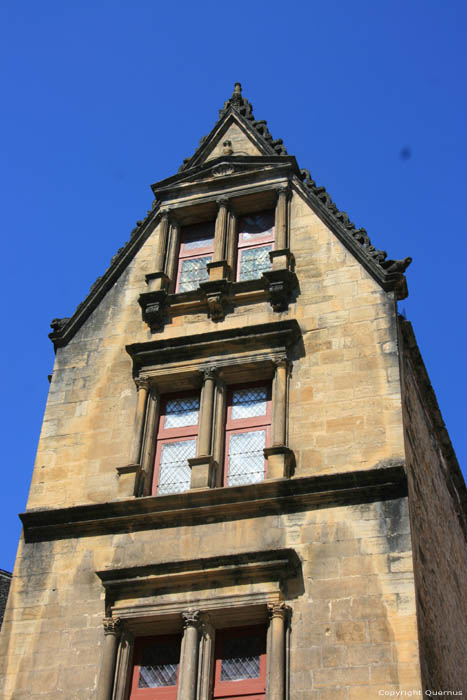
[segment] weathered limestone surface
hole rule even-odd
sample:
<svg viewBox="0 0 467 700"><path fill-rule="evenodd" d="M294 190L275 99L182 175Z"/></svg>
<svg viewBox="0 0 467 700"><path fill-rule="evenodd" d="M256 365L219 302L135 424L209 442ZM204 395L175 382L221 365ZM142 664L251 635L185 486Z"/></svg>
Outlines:
<svg viewBox="0 0 467 700"><path fill-rule="evenodd" d="M103 588L94 571L223 554L293 546L301 561L300 572L287 586L287 601L291 608L291 698L302 700L311 697L377 698L378 689L419 688L417 635L410 537L406 498L368 504L317 510L181 528L22 545L2 634L2 654L7 654L2 669L3 697L19 699L34 697L73 700L94 697L103 648ZM184 593L187 602L215 596L219 591L211 590ZM165 592L148 601L165 602L174 597ZM233 586L232 592L246 591L245 586Z"/></svg>
<svg viewBox="0 0 467 700"><path fill-rule="evenodd" d="M255 156L261 155L261 152L243 132L235 122L229 127L214 146L212 150L206 154L206 160L211 160L224 154L224 148L223 143L227 140L231 142L231 147L235 155L240 154L245 154Z"/></svg>
<svg viewBox="0 0 467 700"><path fill-rule="evenodd" d="M403 373L405 433L415 574L417 586L417 608L420 637L422 680L426 690L465 690L467 686L467 638L465 631L467 624L467 523L465 517L466 494L461 473L432 388L416 343L410 323L401 319L401 330L403 341Z"/></svg>
<svg viewBox="0 0 467 700"><path fill-rule="evenodd" d="M292 199L290 245L295 254L300 293L288 312L276 314L266 302L240 306L214 329L232 328L296 317L303 332L304 348L298 349L290 384L289 445L297 454L296 476L357 470L402 460L404 454L394 301L391 294L386 294L296 193ZM115 285L68 345L58 349L27 508L60 506L111 500L118 496L117 466L128 463L137 393L131 375L131 362L124 345L156 338L142 321L137 299L145 285L145 275L152 271L158 232L157 228ZM204 313L176 316L164 329L164 338L213 331L213 324Z"/></svg>
<svg viewBox="0 0 467 700"><path fill-rule="evenodd" d="M290 647L290 697L295 700L377 698L379 689L414 689L420 686L410 534L406 498L367 504L317 509L302 512L151 531L21 544L1 639L1 672L4 698L84 699L94 698L103 647L104 592L95 571L222 554L292 546L302 561L300 574L288 585L287 602L292 608ZM395 304L392 294L386 294L295 192L290 205L290 247L295 256L300 291L287 312L276 314L266 302L242 305L215 326L218 330L296 317L302 330L303 346L296 347L289 392L288 443L296 457L295 477L361 470L401 463L404 457ZM155 339L142 319L137 299L145 286L145 275L151 272L158 245L157 228L107 295L69 343L58 349L27 509L60 507L112 501L120 496L117 467L129 463L137 396L127 344ZM163 331L164 337L184 336L214 330L205 312L174 317ZM227 134L234 145L243 143L236 133ZM166 593L157 600L166 601L171 597Z"/></svg>

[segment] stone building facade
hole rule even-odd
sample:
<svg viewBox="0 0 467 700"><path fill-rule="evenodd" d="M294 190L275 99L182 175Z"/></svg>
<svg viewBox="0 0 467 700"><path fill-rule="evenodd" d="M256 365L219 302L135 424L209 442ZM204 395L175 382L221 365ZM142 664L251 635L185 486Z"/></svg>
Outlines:
<svg viewBox="0 0 467 700"><path fill-rule="evenodd" d="M397 314L397 301L408 295L404 273L411 259L389 260L328 196L254 115L238 84L211 132L175 175L153 185L154 204L72 317L52 322L56 358L39 446L0 644L2 697L80 700L174 699L364 700L397 691L466 690L466 553L466 490L409 323Z"/></svg>

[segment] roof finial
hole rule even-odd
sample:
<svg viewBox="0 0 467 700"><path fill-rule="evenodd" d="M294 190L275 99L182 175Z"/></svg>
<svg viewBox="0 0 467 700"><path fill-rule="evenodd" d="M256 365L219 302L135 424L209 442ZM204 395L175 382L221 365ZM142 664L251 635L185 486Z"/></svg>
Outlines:
<svg viewBox="0 0 467 700"><path fill-rule="evenodd" d="M236 82L234 86L234 90L230 99L225 102L222 110L220 110L220 117L222 117L227 111L229 107L233 107L243 116L248 119L253 120L252 106L242 95L242 86L240 82Z"/></svg>
<svg viewBox="0 0 467 700"><path fill-rule="evenodd" d="M241 83L237 82L236 82L234 86L234 91L232 95L231 101L232 105L237 106L241 106L243 102L242 93L242 88Z"/></svg>

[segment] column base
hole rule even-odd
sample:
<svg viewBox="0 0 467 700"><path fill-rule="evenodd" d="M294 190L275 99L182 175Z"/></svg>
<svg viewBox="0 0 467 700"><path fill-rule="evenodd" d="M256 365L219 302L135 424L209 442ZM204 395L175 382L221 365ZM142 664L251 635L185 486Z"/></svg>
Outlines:
<svg viewBox="0 0 467 700"><path fill-rule="evenodd" d="M128 465L120 466L116 468L117 473L119 478L118 483L118 496L124 496L131 497L136 495L141 476L142 470L140 464L130 464Z"/></svg>
<svg viewBox="0 0 467 700"><path fill-rule="evenodd" d="M155 272L153 273L146 274L145 278L147 283L149 292L158 291L163 289L167 290L170 282L169 277L163 272Z"/></svg>
<svg viewBox="0 0 467 700"><path fill-rule="evenodd" d="M212 488L215 486L216 464L212 456L200 456L187 459L191 470L191 483L190 488L193 489Z"/></svg>
<svg viewBox="0 0 467 700"><path fill-rule="evenodd" d="M209 274L209 281L230 280L231 276L231 269L226 260L221 260L208 263L206 266Z"/></svg>
<svg viewBox="0 0 467 700"><path fill-rule="evenodd" d="M295 260L293 255L287 247L283 249L277 249L269 252L269 256L271 261L273 271L280 270L293 270Z"/></svg>
<svg viewBox="0 0 467 700"><path fill-rule="evenodd" d="M268 462L267 479L290 478L295 463L294 454L292 450L285 446L273 446L263 449L264 455Z"/></svg>

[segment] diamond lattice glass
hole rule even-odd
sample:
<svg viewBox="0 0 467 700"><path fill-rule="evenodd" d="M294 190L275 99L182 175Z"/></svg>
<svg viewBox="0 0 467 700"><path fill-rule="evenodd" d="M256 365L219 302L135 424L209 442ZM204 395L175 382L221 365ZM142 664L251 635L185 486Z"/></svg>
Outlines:
<svg viewBox="0 0 467 700"><path fill-rule="evenodd" d="M226 639L223 644L222 651L221 681L232 681L256 678L260 677L260 666L261 640L257 637L241 637L243 638Z"/></svg>
<svg viewBox="0 0 467 700"><path fill-rule="evenodd" d="M180 654L180 644L176 643L168 644L166 643L159 646L143 647L138 688L153 688L169 686L175 686L177 683L177 676Z"/></svg>
<svg viewBox="0 0 467 700"><path fill-rule="evenodd" d="M190 258L181 260L181 266L178 291L181 292L191 291L197 289L200 283L208 280L209 278L208 271L206 265L212 261L212 256L204 256L197 258Z"/></svg>
<svg viewBox="0 0 467 700"><path fill-rule="evenodd" d="M198 421L199 407L199 397L189 397L185 398L168 399L166 403L164 428L167 429L193 425L197 425Z"/></svg>
<svg viewBox="0 0 467 700"><path fill-rule="evenodd" d="M269 253L272 249L272 245L267 245L256 248L245 249L241 255L239 279L242 281L256 279L260 277L263 272L271 269L271 262L269 257Z"/></svg>
<svg viewBox="0 0 467 700"><path fill-rule="evenodd" d="M178 493L188 490L190 488L191 472L187 460L196 455L196 439L163 443L161 447L158 495Z"/></svg>
<svg viewBox="0 0 467 700"><path fill-rule="evenodd" d="M254 387L234 390L232 394L232 406L231 417L233 420L244 419L252 417L266 415L267 405L267 391L266 387Z"/></svg>
<svg viewBox="0 0 467 700"><path fill-rule="evenodd" d="M263 449L265 448L266 434L265 430L258 430L239 433L235 433L231 434L229 443L228 476L228 486L256 483L264 480L264 456Z"/></svg>

